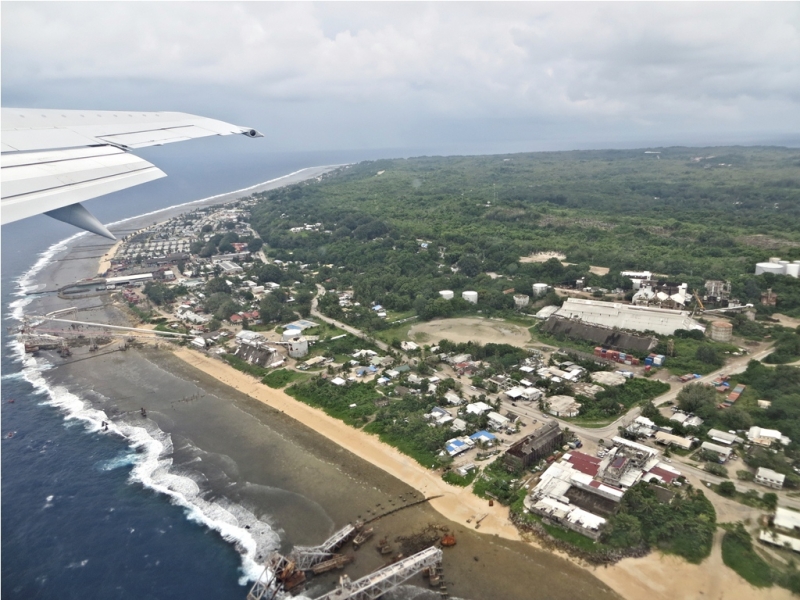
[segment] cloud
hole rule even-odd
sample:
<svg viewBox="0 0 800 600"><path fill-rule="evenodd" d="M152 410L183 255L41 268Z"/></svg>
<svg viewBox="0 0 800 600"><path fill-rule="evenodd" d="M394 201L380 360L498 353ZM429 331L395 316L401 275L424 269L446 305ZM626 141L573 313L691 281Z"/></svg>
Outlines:
<svg viewBox="0 0 800 600"><path fill-rule="evenodd" d="M38 89L51 95L89 81L87 88L101 87L117 102L134 81L168 98L191 97L206 89L208 98L235 97L240 113L266 106L291 116L301 105L313 121L341 118L349 123L364 115L378 136L396 137L395 124L381 128L380 115L411 126L434 121L455 122L507 119L574 124L613 134L614 127L654 132L699 131L799 132L800 116L800 6L794 3L437 3L200 3L6 3L2 11L2 81L4 98L31 98L40 105L53 103L35 97Z"/></svg>

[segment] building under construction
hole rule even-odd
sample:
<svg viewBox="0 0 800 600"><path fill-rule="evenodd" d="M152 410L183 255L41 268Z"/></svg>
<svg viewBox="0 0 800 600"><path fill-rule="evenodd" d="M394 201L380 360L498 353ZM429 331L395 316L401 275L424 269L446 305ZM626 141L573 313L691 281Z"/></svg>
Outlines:
<svg viewBox="0 0 800 600"><path fill-rule="evenodd" d="M511 471L526 468L544 458L560 448L564 443L564 434L555 420L547 422L540 428L517 442L510 447L504 456L504 463Z"/></svg>

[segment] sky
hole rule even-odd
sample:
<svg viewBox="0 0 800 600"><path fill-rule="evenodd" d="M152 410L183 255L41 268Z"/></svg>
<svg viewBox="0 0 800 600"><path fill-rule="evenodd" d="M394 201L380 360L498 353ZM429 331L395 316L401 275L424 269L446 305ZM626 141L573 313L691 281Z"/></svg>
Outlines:
<svg viewBox="0 0 800 600"><path fill-rule="evenodd" d="M793 2L763 3L577 3L459 3L303 3L165 3L2 2L2 105L53 108L187 111L254 127L265 133L271 151L286 152L380 148L417 149L423 153L467 153L686 145L755 144L800 145L800 4Z"/></svg>

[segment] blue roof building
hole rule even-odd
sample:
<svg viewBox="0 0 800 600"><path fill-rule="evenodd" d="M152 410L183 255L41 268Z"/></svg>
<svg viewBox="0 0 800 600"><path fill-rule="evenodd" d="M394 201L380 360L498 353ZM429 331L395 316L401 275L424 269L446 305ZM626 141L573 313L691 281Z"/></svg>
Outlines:
<svg viewBox="0 0 800 600"><path fill-rule="evenodd" d="M481 430L471 435L470 439L477 442L492 442L497 440L496 436L491 433L484 430Z"/></svg>

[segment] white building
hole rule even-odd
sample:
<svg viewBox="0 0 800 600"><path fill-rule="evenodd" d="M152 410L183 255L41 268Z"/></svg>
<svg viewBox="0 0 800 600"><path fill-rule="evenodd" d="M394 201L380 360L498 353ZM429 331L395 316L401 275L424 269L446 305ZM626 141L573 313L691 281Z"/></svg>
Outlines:
<svg viewBox="0 0 800 600"><path fill-rule="evenodd" d="M475 402L467 405L466 409L467 413L471 414L480 415L487 411L491 411L492 407L487 404L483 402Z"/></svg>
<svg viewBox="0 0 800 600"><path fill-rule="evenodd" d="M768 468L760 467L757 471L755 477L755 482L761 485L775 489L782 489L785 479L785 475L776 472Z"/></svg>
<svg viewBox="0 0 800 600"><path fill-rule="evenodd" d="M690 313L686 311L664 309L644 306L635 306L618 303L607 302L574 298L568 298L556 315L571 319L577 319L587 323L638 331L651 331L663 335L672 335L678 329L705 331L705 327L690 317Z"/></svg>
<svg viewBox="0 0 800 600"><path fill-rule="evenodd" d="M728 461L733 449L708 442L703 442L700 449L717 454L720 458L722 462Z"/></svg>
<svg viewBox="0 0 800 600"><path fill-rule="evenodd" d="M738 440L736 436L737 435L715 429L710 429L708 435L713 441L721 443L727 445L731 445Z"/></svg>
<svg viewBox="0 0 800 600"><path fill-rule="evenodd" d="M450 390L445 393L445 398L449 404L455 405L459 405L463 403L463 399L460 398L456 392Z"/></svg>
<svg viewBox="0 0 800 600"><path fill-rule="evenodd" d="M582 404L576 402L574 398L569 396L553 396L546 399L548 407L547 409L550 414L559 417L573 417L578 416Z"/></svg>
<svg viewBox="0 0 800 600"><path fill-rule="evenodd" d="M777 442L785 446L789 445L792 441L787 437L782 435L780 431L771 429L767 429L756 426L752 426L747 435L748 440L755 444L768 447Z"/></svg>
<svg viewBox="0 0 800 600"><path fill-rule="evenodd" d="M502 429L508 426L510 422L508 418L503 416L496 412L492 411L487 414L489 421L489 425L496 429Z"/></svg>

